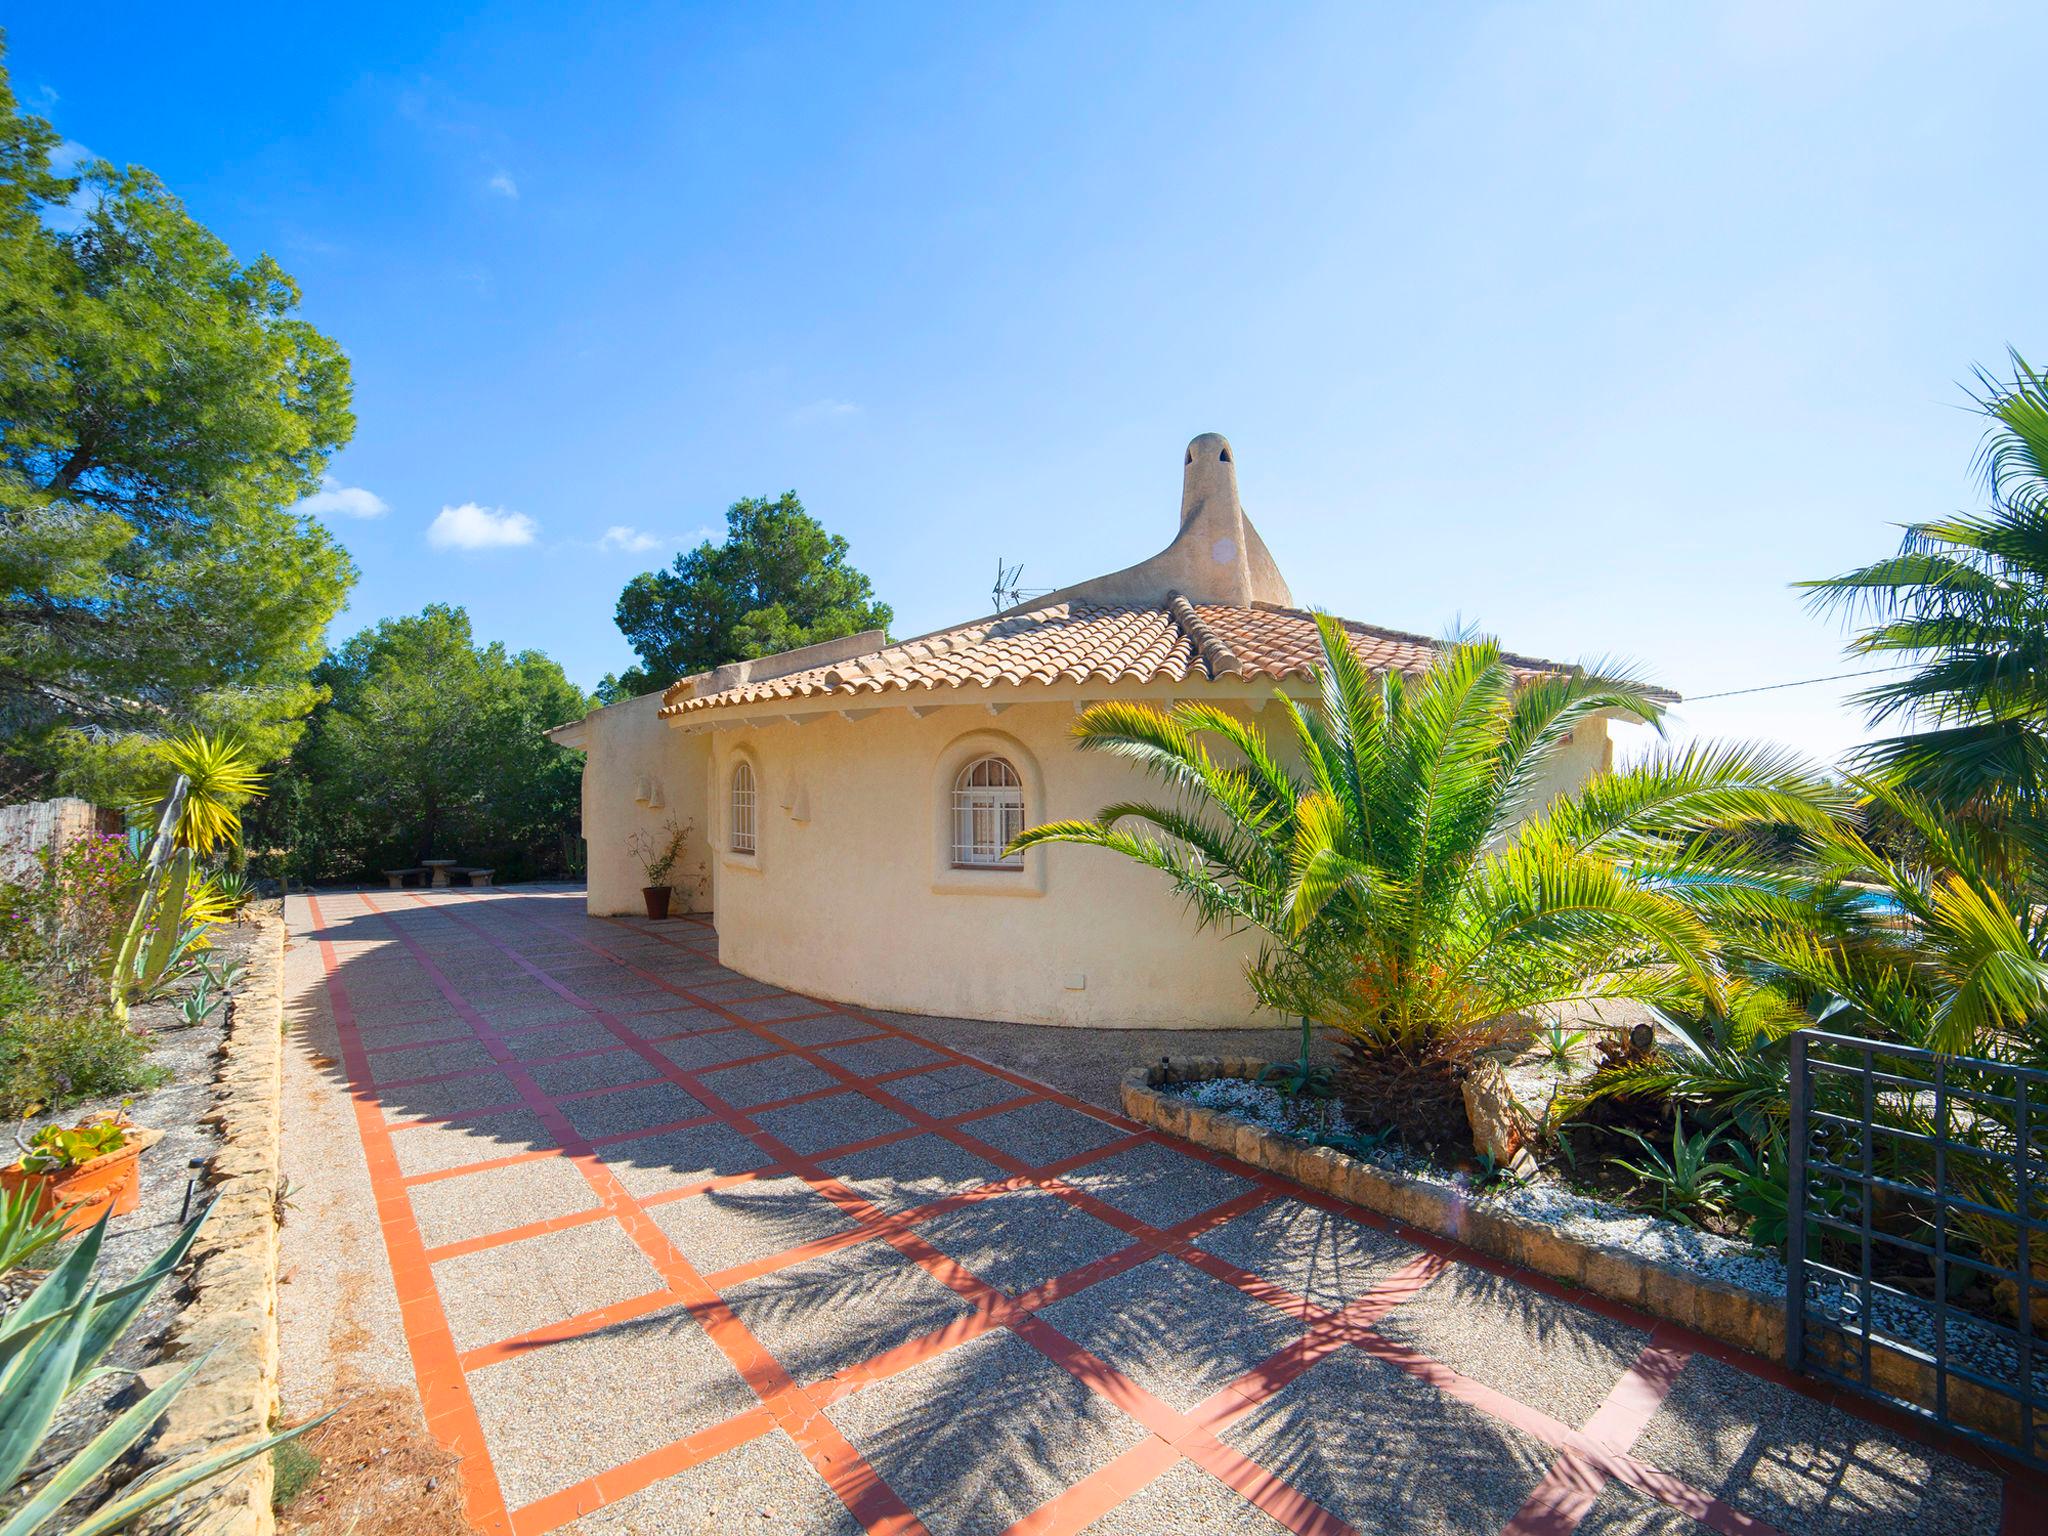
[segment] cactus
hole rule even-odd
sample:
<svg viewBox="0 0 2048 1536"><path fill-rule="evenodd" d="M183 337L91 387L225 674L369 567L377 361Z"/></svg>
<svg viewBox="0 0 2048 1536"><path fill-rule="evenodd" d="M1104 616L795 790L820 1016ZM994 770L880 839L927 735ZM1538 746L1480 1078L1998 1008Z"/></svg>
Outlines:
<svg viewBox="0 0 2048 1536"><path fill-rule="evenodd" d="M180 774L162 803L156 831L150 842L141 886L134 911L114 954L110 982L110 1006L117 1017L125 1017L131 1001L158 988L190 943L185 932L185 897L191 882L193 856L189 850L173 851L173 835L189 782Z"/></svg>

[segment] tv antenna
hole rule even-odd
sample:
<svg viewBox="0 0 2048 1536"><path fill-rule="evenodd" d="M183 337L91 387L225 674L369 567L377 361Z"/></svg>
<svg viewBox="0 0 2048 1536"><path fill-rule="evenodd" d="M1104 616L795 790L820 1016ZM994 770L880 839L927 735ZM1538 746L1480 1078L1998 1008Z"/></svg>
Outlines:
<svg viewBox="0 0 2048 1536"><path fill-rule="evenodd" d="M992 597L995 610L999 612L1020 604L1023 598L1023 590L1020 585L1022 564L1006 565L999 555L995 580L992 590Z"/></svg>

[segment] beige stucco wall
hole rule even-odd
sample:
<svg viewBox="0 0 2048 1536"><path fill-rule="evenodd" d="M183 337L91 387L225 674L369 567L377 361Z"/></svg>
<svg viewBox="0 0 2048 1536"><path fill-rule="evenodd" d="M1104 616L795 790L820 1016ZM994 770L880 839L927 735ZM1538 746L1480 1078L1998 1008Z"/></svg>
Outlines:
<svg viewBox="0 0 2048 1536"><path fill-rule="evenodd" d="M832 1001L925 1014L1106 1027L1237 1027L1253 1018L1242 967L1256 940L1199 931L1162 877L1102 850L1059 846L1031 852L1022 873L951 870L948 817L953 774L989 751L1008 757L1025 780L1025 822L1090 815L1114 800L1158 794L1158 787L1122 760L1075 750L1073 701L1013 704L993 716L979 703L935 707L921 719L905 708L807 715L801 724L779 716L685 732L656 719L652 695L599 713L589 719L584 801L592 913L639 911L641 875L625 849L632 831L678 814L696 822L690 857L708 859L723 963L750 976ZM1601 769L1610 755L1605 722L1583 724L1538 791L1538 805ZM729 853L727 785L741 755L753 762L757 788L757 852L751 857ZM667 805L651 809L634 798L644 776L658 780ZM1270 710L1253 717L1271 733L1284 731L1282 716Z"/></svg>
<svg viewBox="0 0 2048 1536"><path fill-rule="evenodd" d="M709 910L711 853L706 826L708 743L703 737L679 734L658 717L662 695L651 693L601 709L572 726L551 733L557 741L586 752L582 789L582 826L588 850L588 909L594 916L643 912L644 873L630 846L637 832L657 838L671 819L691 825L691 834L672 880L675 910Z"/></svg>
<svg viewBox="0 0 2048 1536"><path fill-rule="evenodd" d="M1069 734L1076 715L1071 703L1017 705L994 717L977 705L943 708L921 720L899 707L853 721L831 713L803 725L786 722L713 733L713 784L719 788L715 840L725 845L725 786L738 756L752 758L759 792L758 851L753 857L717 854L716 894L721 960L743 973L833 1000L920 1013L1047 1023L1131 1026L1243 1025L1252 1010L1241 967L1250 942L1197 932L1161 877L1104 851L1071 847L1035 850L1022 873L952 870L946 824L953 773L987 751L1008 757L1025 780L1025 822L1086 815L1144 788L1139 776L1121 760L1076 752Z"/></svg>

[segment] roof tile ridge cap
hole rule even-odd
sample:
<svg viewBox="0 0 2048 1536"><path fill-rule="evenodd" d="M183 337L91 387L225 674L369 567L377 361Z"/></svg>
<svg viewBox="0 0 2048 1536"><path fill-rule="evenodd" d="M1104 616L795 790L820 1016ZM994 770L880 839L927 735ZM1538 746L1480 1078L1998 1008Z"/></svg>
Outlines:
<svg viewBox="0 0 2048 1536"><path fill-rule="evenodd" d="M1201 657L1205 668L1212 680L1225 675L1243 675L1243 666L1239 659L1213 632L1185 596L1176 591L1167 595L1167 612Z"/></svg>

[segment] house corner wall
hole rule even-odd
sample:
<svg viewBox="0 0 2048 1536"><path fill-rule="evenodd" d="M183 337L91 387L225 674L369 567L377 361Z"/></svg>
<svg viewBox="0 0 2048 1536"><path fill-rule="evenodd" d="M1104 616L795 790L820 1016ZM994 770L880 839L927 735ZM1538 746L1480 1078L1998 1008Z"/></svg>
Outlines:
<svg viewBox="0 0 2048 1536"><path fill-rule="evenodd" d="M650 693L606 708L588 717L582 790L582 826L588 854L587 911L594 916L643 913L644 872L632 845L636 835L658 838L671 818L691 828L672 883L675 911L709 911L711 899L710 854L706 822L709 743L704 735L684 735L659 717L662 694Z"/></svg>

